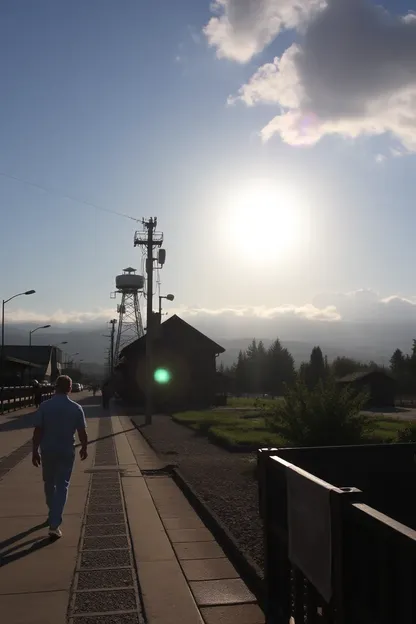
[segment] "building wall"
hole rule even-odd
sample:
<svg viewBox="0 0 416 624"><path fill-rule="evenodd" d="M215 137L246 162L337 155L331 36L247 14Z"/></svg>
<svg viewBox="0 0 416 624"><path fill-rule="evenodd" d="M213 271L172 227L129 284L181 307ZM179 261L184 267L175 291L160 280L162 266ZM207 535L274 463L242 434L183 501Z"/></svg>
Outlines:
<svg viewBox="0 0 416 624"><path fill-rule="evenodd" d="M394 380L385 375L374 375L356 382L354 386L360 391L368 392L370 396L368 407L385 407L394 406L395 402L395 384Z"/></svg>
<svg viewBox="0 0 416 624"><path fill-rule="evenodd" d="M216 391L216 356L210 351L198 350L197 352L184 349L180 352L165 348L155 349L153 369L163 368L170 372L171 378L169 384L160 384L154 383L154 399L155 407L175 409L197 407L208 407L214 403ZM146 390L146 375L145 356L143 353L131 358L127 361L123 371L123 377L125 385L124 392L130 400L135 399L139 404L144 402Z"/></svg>

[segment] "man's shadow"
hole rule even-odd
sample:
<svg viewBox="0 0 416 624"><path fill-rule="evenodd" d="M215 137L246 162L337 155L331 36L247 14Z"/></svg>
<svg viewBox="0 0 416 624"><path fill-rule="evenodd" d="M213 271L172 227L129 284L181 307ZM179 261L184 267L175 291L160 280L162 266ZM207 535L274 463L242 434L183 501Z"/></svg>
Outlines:
<svg viewBox="0 0 416 624"><path fill-rule="evenodd" d="M12 562L24 557L53 543L54 539L48 536L46 537L35 537L17 544L16 543L28 536L32 533L48 526L48 522L45 522L34 526L1 542L0 543L0 568ZM23 547L28 546L27 549ZM2 550L6 548L8 550Z"/></svg>

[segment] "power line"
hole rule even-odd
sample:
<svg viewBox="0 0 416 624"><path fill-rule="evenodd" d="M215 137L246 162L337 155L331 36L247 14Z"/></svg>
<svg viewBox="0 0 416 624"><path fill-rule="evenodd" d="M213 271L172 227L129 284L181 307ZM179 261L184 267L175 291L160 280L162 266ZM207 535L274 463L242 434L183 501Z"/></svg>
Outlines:
<svg viewBox="0 0 416 624"><path fill-rule="evenodd" d="M112 209L101 206L100 205L65 194L48 187L14 176L5 172L0 171L0 176L7 178L43 191L61 198L81 204L118 216L137 222L141 222L141 220L124 213L119 212Z"/></svg>

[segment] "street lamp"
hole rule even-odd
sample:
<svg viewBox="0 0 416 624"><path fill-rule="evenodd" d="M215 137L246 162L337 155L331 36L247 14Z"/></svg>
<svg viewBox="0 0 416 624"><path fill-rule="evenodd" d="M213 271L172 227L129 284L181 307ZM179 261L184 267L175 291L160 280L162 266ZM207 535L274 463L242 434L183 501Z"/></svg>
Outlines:
<svg viewBox="0 0 416 624"><path fill-rule="evenodd" d="M165 296L159 296L159 314L161 318L162 308L162 299L165 299L169 301L173 301L174 300L174 296L173 294L169 294Z"/></svg>
<svg viewBox="0 0 416 624"><path fill-rule="evenodd" d="M69 357L68 364L68 366L70 361L71 363L71 369L73 366L73 362L72 358L73 358L78 355L79 355L79 352L77 352L73 354L72 353ZM69 369L69 366L68 367Z"/></svg>
<svg viewBox="0 0 416 624"><path fill-rule="evenodd" d="M4 363L5 329L5 305L12 300L17 297L24 295L30 295L35 294L36 291L34 289L19 293L7 299L2 301L2 313L1 336L1 356L0 360L2 377L4 372ZM3 384L3 378L2 381Z"/></svg>
<svg viewBox="0 0 416 624"><path fill-rule="evenodd" d="M32 334L40 329L44 329L52 327L51 326L49 323L48 325L42 326L40 326L35 329L30 331L29 334L29 346L32 346Z"/></svg>

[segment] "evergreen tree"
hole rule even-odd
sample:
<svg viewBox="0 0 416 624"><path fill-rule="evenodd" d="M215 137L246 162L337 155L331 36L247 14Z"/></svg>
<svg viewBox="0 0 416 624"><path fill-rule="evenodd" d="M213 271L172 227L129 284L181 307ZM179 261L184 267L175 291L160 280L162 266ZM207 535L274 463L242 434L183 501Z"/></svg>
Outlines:
<svg viewBox="0 0 416 624"><path fill-rule="evenodd" d="M391 370L394 375L398 376L402 375L405 371L406 367L406 359L403 353L400 349L396 349L390 359L390 366Z"/></svg>
<svg viewBox="0 0 416 624"><path fill-rule="evenodd" d="M267 352L264 346L263 341L259 341L257 348L257 351L254 364L254 392L261 394L267 393L267 371L268 367Z"/></svg>
<svg viewBox="0 0 416 624"><path fill-rule="evenodd" d="M287 349L282 347L282 346L278 338L270 347L267 353L267 372L265 381L266 383L266 391L274 396L278 396L282 394L286 385L290 385L294 382L295 376L294 359Z"/></svg>
<svg viewBox="0 0 416 624"><path fill-rule="evenodd" d="M365 365L359 361L348 357L343 356L341 357L336 357L332 364L331 370L335 378L341 378L347 375L355 373L364 369Z"/></svg>
<svg viewBox="0 0 416 624"><path fill-rule="evenodd" d="M235 391L237 395L239 395L247 391L248 380L247 361L246 355L240 350L237 361L234 368L233 374L235 385Z"/></svg>
<svg viewBox="0 0 416 624"><path fill-rule="evenodd" d="M258 392L258 370L257 372L258 364L258 347L256 339L253 339L246 352L247 387L246 392L253 393Z"/></svg>
<svg viewBox="0 0 416 624"><path fill-rule="evenodd" d="M321 350L319 346L315 346L312 350L310 358L308 370L307 375L307 382L308 386L312 388L316 386L319 382L325 379L327 375L327 372L323 355Z"/></svg>

